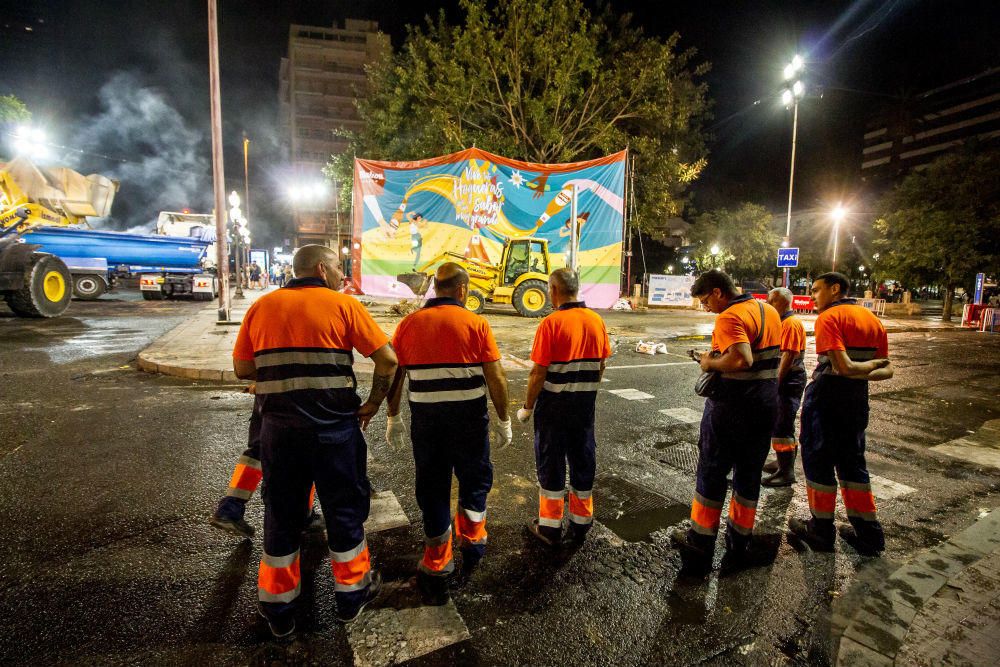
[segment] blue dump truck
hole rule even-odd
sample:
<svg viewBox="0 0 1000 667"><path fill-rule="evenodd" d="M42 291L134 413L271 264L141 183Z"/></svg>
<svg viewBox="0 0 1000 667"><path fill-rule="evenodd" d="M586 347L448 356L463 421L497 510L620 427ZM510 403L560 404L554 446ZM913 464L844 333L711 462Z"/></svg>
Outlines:
<svg viewBox="0 0 1000 667"><path fill-rule="evenodd" d="M147 235L67 227L37 226L22 235L26 243L40 246L39 250L57 256L65 263L72 277L74 296L87 300L95 300L124 277L138 277L140 290L146 300L160 300L188 294L196 300L210 301L218 294L217 281L209 261L209 249L214 246L215 238L207 233L208 225L190 225L189 236Z"/></svg>

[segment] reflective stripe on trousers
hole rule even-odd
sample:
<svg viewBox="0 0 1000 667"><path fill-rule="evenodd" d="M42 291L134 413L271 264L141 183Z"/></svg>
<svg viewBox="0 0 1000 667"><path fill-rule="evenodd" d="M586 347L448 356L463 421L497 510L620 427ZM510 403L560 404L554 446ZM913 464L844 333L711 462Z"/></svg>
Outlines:
<svg viewBox="0 0 1000 667"><path fill-rule="evenodd" d="M276 556L264 553L260 563L258 577L258 597L261 602L282 603L290 603L299 595L301 587L300 553L297 549L294 553L281 556Z"/></svg>
<svg viewBox="0 0 1000 667"><path fill-rule="evenodd" d="M371 572L370 558L367 543L363 538L361 543L352 549L341 552L335 552L331 550L331 562L336 592L347 592L360 590L366 588L371 582Z"/></svg>
<svg viewBox="0 0 1000 667"><path fill-rule="evenodd" d="M238 460L231 477L226 495L244 500L248 500L257 489L263 475L260 461L244 455Z"/></svg>
<svg viewBox="0 0 1000 667"><path fill-rule="evenodd" d="M444 576L454 571L454 565L452 547L452 530L450 525L446 532L439 536L433 537L425 537L425 546L423 558L420 563L420 570L433 576Z"/></svg>

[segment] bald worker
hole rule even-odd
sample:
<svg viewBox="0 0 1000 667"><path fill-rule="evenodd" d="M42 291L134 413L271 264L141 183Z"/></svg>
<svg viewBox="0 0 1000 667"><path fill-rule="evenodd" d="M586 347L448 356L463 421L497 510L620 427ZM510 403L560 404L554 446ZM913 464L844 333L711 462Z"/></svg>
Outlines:
<svg viewBox="0 0 1000 667"><path fill-rule="evenodd" d="M400 362L389 397L386 438L391 447L402 448L406 435L399 412L404 376L408 379L412 445L416 466L416 497L423 516L425 548L418 572L418 586L425 604L442 605L449 600L447 581L455 569L452 554L452 518L450 504L452 475L458 478L458 504L453 527L462 557L461 580L466 579L482 559L486 548L486 498L492 486L493 471L490 459L490 417L486 399L487 391L498 415L492 426L502 448L512 441L512 427L508 412L508 387L494 338L487 320L465 308L470 276L459 264L449 262L439 266L434 279L435 297L399 323L392 341Z"/></svg>
<svg viewBox="0 0 1000 667"><path fill-rule="evenodd" d="M804 353L806 345L806 337L804 327L792 310L792 292L786 288L781 287L770 290L767 300L777 311L781 318L780 357L778 369L778 406L776 419L771 438L771 446L776 455L776 463L765 465L763 471L770 474L762 479L761 484L768 487L779 487L790 486L795 482L794 465L797 449L797 441L795 435L795 420L806 383L806 374L804 366Z"/></svg>

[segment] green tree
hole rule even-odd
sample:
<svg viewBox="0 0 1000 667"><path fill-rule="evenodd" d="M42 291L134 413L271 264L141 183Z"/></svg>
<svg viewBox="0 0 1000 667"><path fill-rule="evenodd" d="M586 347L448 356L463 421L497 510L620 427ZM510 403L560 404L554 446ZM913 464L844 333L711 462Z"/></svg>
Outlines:
<svg viewBox="0 0 1000 667"><path fill-rule="evenodd" d="M765 207L750 203L742 203L738 209L719 208L702 214L697 217L691 230L691 243L697 247L692 254L699 270L722 268L738 282L744 280L769 280L775 271L775 254L779 244L779 238L772 227L772 215ZM713 255L712 248L717 246L718 252Z"/></svg>
<svg viewBox="0 0 1000 667"><path fill-rule="evenodd" d="M0 97L0 122L21 122L30 120L31 115L29 110L20 99L13 95L4 95Z"/></svg>
<svg viewBox="0 0 1000 667"><path fill-rule="evenodd" d="M945 288L944 321L950 320L954 290L960 286L970 287L977 272L997 273L1000 257L1000 150L982 151L970 145L963 151L938 158L924 170L912 173L880 201L874 246L879 255L877 265L880 276L897 278L910 285L939 284Z"/></svg>
<svg viewBox="0 0 1000 667"><path fill-rule="evenodd" d="M647 37L624 16L592 15L579 0L512 0L495 4L484 0L462 0L460 6L466 17L460 25L449 25L443 13L422 28L411 28L402 50L369 67L366 97L357 104L365 129L356 134L341 133L349 138L350 149L331 159L326 172L344 184L351 182L353 154L376 159L411 160L475 147L527 161L555 163L590 159L629 147L636 161L636 222L645 229L654 221L680 213L686 200L686 190L706 166L704 136L701 126L708 117L707 85L701 79L710 66L695 62L695 49L680 50L678 33L664 40Z"/></svg>

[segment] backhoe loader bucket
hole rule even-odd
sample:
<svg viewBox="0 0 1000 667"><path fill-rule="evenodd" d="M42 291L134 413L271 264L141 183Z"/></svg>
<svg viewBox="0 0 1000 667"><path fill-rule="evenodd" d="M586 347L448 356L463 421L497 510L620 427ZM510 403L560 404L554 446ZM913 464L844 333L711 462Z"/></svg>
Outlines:
<svg viewBox="0 0 1000 667"><path fill-rule="evenodd" d="M426 294L430 286L432 280L431 276L424 273L414 272L412 273L397 274L396 278L398 281L408 286L416 296L422 297Z"/></svg>

